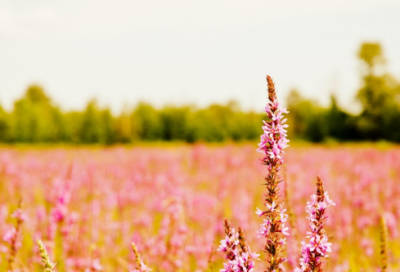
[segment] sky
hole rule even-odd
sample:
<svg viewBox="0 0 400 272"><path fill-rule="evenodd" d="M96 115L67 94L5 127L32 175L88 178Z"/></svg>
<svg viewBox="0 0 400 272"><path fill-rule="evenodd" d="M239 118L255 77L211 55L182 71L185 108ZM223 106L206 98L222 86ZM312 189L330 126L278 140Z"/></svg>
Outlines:
<svg viewBox="0 0 400 272"><path fill-rule="evenodd" d="M214 0L120 0L108 1L1 0L0 5L0 103L7 109L11 109L14 100L22 96L29 84L36 83L42 85L54 102L66 110L83 108L90 99L97 98L101 106L110 106L115 113L140 101L147 101L157 106L168 104L182 105L187 103L204 106L214 103L225 103L233 99L238 101L243 109L261 111L267 102L265 75L271 75L275 81L278 97L284 101L292 88L298 89L303 96L314 99L324 105L328 104L331 93L335 93L341 105L351 111L357 111L357 104L354 97L360 85L360 66L356 56L360 44L365 41L381 42L387 61L387 70L400 79L400 0L337 0L333 1L291 0L280 1L260 0L243 1L235 0L224 1Z"/></svg>

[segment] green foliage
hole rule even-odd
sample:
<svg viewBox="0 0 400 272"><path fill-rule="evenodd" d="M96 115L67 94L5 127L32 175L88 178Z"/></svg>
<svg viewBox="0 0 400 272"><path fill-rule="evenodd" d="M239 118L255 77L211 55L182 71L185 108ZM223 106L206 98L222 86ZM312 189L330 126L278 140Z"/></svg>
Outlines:
<svg viewBox="0 0 400 272"><path fill-rule="evenodd" d="M96 101L92 100L87 104L86 108L81 117L78 135L79 142L91 144L92 143L110 144L114 143L114 119L109 109L99 109Z"/></svg>
<svg viewBox="0 0 400 272"><path fill-rule="evenodd" d="M197 108L191 105L179 106L170 105L158 109L147 103L141 101L134 109L126 108L118 116L114 116L109 109L100 107L95 100L91 100L83 111L73 111L65 112L52 102L40 85L31 85L21 99L15 101L13 111L7 112L0 106L0 142L45 143L59 142L64 143L102 144L127 143L138 141L176 141L195 142L202 141L211 142L256 140L262 132L261 127L265 114L242 111L237 102L232 101L224 105L211 105L206 108ZM288 132L289 138L315 142L330 141L385 140L400 142L400 84L394 77L384 71L385 58L380 43L363 43L357 53L362 69L361 78L363 83L355 96L363 109L358 116L352 115L341 109L335 96L331 95L331 101L329 107L323 107L315 101L305 98L296 90L292 90L287 97L287 107L290 112L287 116L289 125Z"/></svg>
<svg viewBox="0 0 400 272"><path fill-rule="evenodd" d="M162 139L170 141L173 140L186 140L188 133L190 125L189 123L189 119L192 113L190 107L180 107L168 106L161 110L159 114L162 127Z"/></svg>
<svg viewBox="0 0 400 272"><path fill-rule="evenodd" d="M357 127L360 132L365 138L374 140L381 139L388 139L396 141L400 139L396 130L396 119L399 120L399 113L400 101L397 99L400 93L400 85L394 77L386 73L377 73L378 68L384 65L384 58L383 51L380 45L376 43L363 43L358 54L361 64L366 68L363 77L363 85L359 90L357 94L357 98L363 109L357 121Z"/></svg>
<svg viewBox="0 0 400 272"><path fill-rule="evenodd" d="M367 72L367 73L372 75L375 71L376 68L379 68L379 66L384 64L385 63L385 59L383 54L383 50L380 44L378 43L370 42L366 42L361 45L359 50L358 53L358 57L362 62L362 64Z"/></svg>
<svg viewBox="0 0 400 272"><path fill-rule="evenodd" d="M315 142L320 142L324 140L327 136L330 129L327 120L327 110L323 108L315 101L310 100L303 98L297 90L292 90L289 94L287 101L288 103L288 109L290 113L288 116L289 131L288 132L290 138L298 138Z"/></svg>
<svg viewBox="0 0 400 272"><path fill-rule="evenodd" d="M139 139L146 140L160 140L162 135L162 122L161 117L158 111L149 104L143 102L138 104L138 105L131 115L131 120L133 128L134 135L133 136Z"/></svg>
<svg viewBox="0 0 400 272"><path fill-rule="evenodd" d="M326 110L325 117L326 129L326 133L328 137L336 139L340 141L349 140L358 140L360 136L356 128L356 117L350 115L340 108L334 95L332 95L331 100L330 107Z"/></svg>
<svg viewBox="0 0 400 272"><path fill-rule="evenodd" d="M59 137L58 132L58 125L56 121L56 113L55 108L44 93L43 89L40 86L34 85L27 89L25 95L14 103L14 109L10 117L10 137L12 141L23 142L49 142L56 141Z"/></svg>
<svg viewBox="0 0 400 272"><path fill-rule="evenodd" d="M1 105L0 106L0 141L3 142L7 142L9 139L9 137L8 132L9 134L10 119L9 114L3 109Z"/></svg>
<svg viewBox="0 0 400 272"><path fill-rule="evenodd" d="M400 142L400 129L399 125L400 115L400 84L394 77L387 73L383 73L385 61L383 50L379 43L363 43L358 52L358 56L362 69L362 86L357 93L356 98L359 102L362 108L361 112L358 116L354 116L346 112L340 108L335 97L332 95L330 106L327 108L320 107L317 102L302 97L297 90L292 90L287 99L288 110L291 112L288 116L289 129L288 133L290 138L296 138L316 142L320 142L325 140L334 139L341 141L368 140L378 140L382 139L391 141Z"/></svg>
<svg viewBox="0 0 400 272"><path fill-rule="evenodd" d="M9 113L0 106L0 142L51 143L55 142L64 143L102 144L127 143L137 141L179 141L194 142L198 141L217 142L228 140L233 140L237 141L258 139L261 132L261 126L262 114L242 112L236 102L231 102L226 105L212 105L207 108L199 109L193 106L183 106L179 107L170 105L158 110L148 103L141 102L132 110L125 108L120 115L114 116L108 108L101 108L95 100L89 101L84 110L64 112L57 106L53 104L40 86L35 85L29 87L23 97L15 102L13 110Z"/></svg>

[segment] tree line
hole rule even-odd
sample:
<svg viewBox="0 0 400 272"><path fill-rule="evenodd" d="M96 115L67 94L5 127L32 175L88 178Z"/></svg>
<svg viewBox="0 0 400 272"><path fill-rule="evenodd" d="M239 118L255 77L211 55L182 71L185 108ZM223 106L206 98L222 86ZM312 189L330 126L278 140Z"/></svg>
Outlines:
<svg viewBox="0 0 400 272"><path fill-rule="evenodd" d="M363 43L360 47L357 53L360 66L360 70L361 86L357 93L355 98L361 106L361 112L357 115L353 115L341 109L337 102L337 99L332 94L330 106L326 108L320 106L317 102L303 98L295 89L290 93L287 100L288 109L291 111L289 119L291 127L292 133L295 137L301 138L315 142L320 142L329 139L335 139L341 141L358 141L367 140L371 141L384 140L395 142L400 142L400 84L394 76L387 72L385 59L382 47L379 43Z"/></svg>
<svg viewBox="0 0 400 272"><path fill-rule="evenodd" d="M236 141L257 140L261 132L261 125L265 115L260 112L243 112L236 101L230 102L225 105L214 104L202 109L191 105L183 106L168 106L158 109L145 102L138 103L134 108L124 110L117 116L113 115L109 108L99 106L96 100L89 101L83 111L63 111L47 95L42 87L37 84L28 87L23 97L14 102L13 109L8 112L0 104L0 142L9 143L49 143L104 144L127 143L139 141L152 141L219 142L229 140ZM400 84L393 76L386 72L383 51L379 43L363 43L357 53L360 61L362 85L356 96L363 110L357 115L349 114L339 106L335 97L331 96L331 104L327 107L322 107L316 102L301 96L297 90L291 91L287 98L289 137L293 139L301 139L319 143L327 140L348 141L371 140L385 140L400 142Z"/></svg>
<svg viewBox="0 0 400 272"><path fill-rule="evenodd" d="M55 143L59 142L91 144L96 143L103 144L126 143L138 141L178 141L195 142L199 141L216 142L228 140L238 141L243 140L251 140L258 137L262 118L262 114L251 112L244 112L240 111L237 103L231 102L226 105L211 105L206 108L197 108L193 106L166 106L160 110L143 101L131 110L125 110L117 116L113 115L109 108L101 108L95 100L90 101L83 111L72 111L64 112L49 99L40 86L34 85L29 87L22 98L15 102L12 112L7 112L0 107L0 141L14 143Z"/></svg>

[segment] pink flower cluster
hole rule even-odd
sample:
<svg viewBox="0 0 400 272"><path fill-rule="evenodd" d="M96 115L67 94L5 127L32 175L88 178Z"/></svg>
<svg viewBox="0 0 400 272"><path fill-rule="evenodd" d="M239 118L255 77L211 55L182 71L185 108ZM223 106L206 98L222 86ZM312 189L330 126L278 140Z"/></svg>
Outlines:
<svg viewBox="0 0 400 272"><path fill-rule="evenodd" d="M302 245L300 262L299 267L295 268L295 272L311 271L311 264L315 263L319 264L322 257L328 257L327 253L331 252L331 247L332 243L328 242L328 237L324 234L323 227L323 222L325 221L326 217L323 216L325 209L331 206L335 206L335 204L329 197L327 192L324 192L322 199L314 194L311 197L311 201L307 202L306 211L310 217L306 217L311 221L309 227L311 231L307 232L308 244L304 241L301 242Z"/></svg>
<svg viewBox="0 0 400 272"><path fill-rule="evenodd" d="M91 263L90 267L86 268L85 271L86 272L90 272L103 271L103 266L101 264L99 259L94 259Z"/></svg>
<svg viewBox="0 0 400 272"><path fill-rule="evenodd" d="M245 246L247 247L246 251L240 249L239 240L239 234L232 227L229 234L222 240L218 251L221 251L225 253L228 260L228 262L224 264L224 268L219 271L222 272L252 272L254 268L254 259L258 259L259 254L250 252L250 246Z"/></svg>
<svg viewBox="0 0 400 272"><path fill-rule="evenodd" d="M11 228L7 230L3 237L3 240L8 243L11 244L12 242L15 238L14 238L17 234L16 229L13 227L11 227Z"/></svg>
<svg viewBox="0 0 400 272"><path fill-rule="evenodd" d="M17 226L17 229L14 227L9 228L6 232L3 237L3 240L11 245L15 243L15 246L19 248L20 244L17 240L19 226ZM20 207L11 215L11 218L13 218L17 219L17 225L19 225L26 221L27 216L25 214Z"/></svg>
<svg viewBox="0 0 400 272"><path fill-rule="evenodd" d="M311 201L307 202L306 211L310 217L306 217L312 222L316 222L317 220L317 213L322 213L327 208L330 206L335 206L336 204L329 198L328 193L329 192L324 192L324 198L322 201L318 201L318 199L317 195L313 194L311 197ZM311 223L310 228L312 228L313 224L312 225Z"/></svg>
<svg viewBox="0 0 400 272"><path fill-rule="evenodd" d="M16 219L21 223L25 222L27 218L26 214L23 212L21 208L18 208L11 216L11 217Z"/></svg>
<svg viewBox="0 0 400 272"><path fill-rule="evenodd" d="M257 151L261 153L265 154L264 162L265 161L277 159L281 164L284 162L283 159L284 150L288 145L289 140L287 140L287 132L286 128L289 126L285 123L287 119L283 118L283 114L288 113L288 111L280 105L278 101L270 101L266 106L265 111L269 120L267 121L263 121L264 126L262 126L264 133L260 137L260 141Z"/></svg>
<svg viewBox="0 0 400 272"><path fill-rule="evenodd" d="M289 215L285 214L286 210L284 209L282 204L276 206L274 202L270 205L267 203L265 203L267 210L263 211L257 208L256 214L260 217L265 215L267 217L261 225L258 231L258 237L263 237L268 238L269 232L270 234L273 221L275 224L279 224L280 228L276 229L275 228L275 232L279 232L287 236L289 235L288 230L290 228L284 226ZM280 244L286 244L286 238L280 238ZM272 218L277 216L275 215L278 214L277 218Z"/></svg>

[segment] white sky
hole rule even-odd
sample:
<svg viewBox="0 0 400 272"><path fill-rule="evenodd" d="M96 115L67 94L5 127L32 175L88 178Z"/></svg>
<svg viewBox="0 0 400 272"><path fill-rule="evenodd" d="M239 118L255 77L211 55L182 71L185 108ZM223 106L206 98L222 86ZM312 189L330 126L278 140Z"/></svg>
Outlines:
<svg viewBox="0 0 400 272"><path fill-rule="evenodd" d="M82 108L90 98L97 97L101 105L110 105L116 113L125 105L134 105L140 100L146 100L156 105L192 103L202 106L215 102L223 103L236 98L245 109L263 110L266 99L265 74L271 75L276 82L279 98L284 99L292 86L297 88L305 95L326 104L330 94L334 89L344 107L355 110L354 95L360 83L356 53L361 41L379 41L383 45L388 61L388 70L400 78L400 0L327 0L323 1L301 0L252 0L248 1L228 0L143 0L107 1L1 0L0 5L0 103L9 110L14 100L20 97L30 83L42 84L54 101L65 109Z"/></svg>

